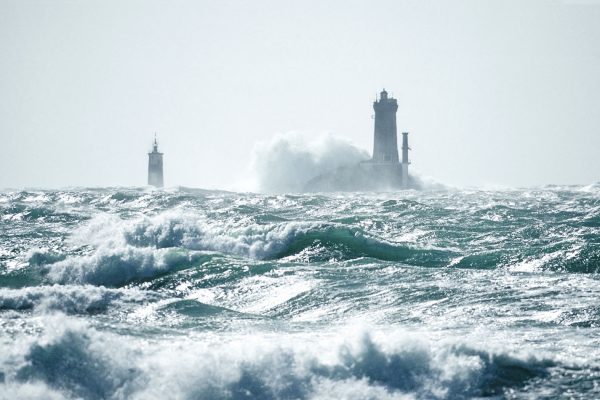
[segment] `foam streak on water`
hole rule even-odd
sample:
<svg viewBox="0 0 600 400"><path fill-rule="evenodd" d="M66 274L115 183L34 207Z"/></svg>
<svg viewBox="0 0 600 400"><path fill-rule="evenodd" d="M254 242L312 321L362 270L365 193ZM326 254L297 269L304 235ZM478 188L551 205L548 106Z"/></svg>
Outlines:
<svg viewBox="0 0 600 400"><path fill-rule="evenodd" d="M58 191L0 192L0 399L127 399L443 399L466 398L596 398L600 396L600 189L593 185L496 191L460 190L390 193L273 196L181 189L154 191L143 189L78 189Z"/></svg>

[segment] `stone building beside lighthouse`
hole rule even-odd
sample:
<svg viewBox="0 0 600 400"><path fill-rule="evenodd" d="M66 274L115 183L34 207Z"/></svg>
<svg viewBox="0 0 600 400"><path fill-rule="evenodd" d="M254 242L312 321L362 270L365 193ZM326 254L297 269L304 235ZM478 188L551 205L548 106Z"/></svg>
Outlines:
<svg viewBox="0 0 600 400"><path fill-rule="evenodd" d="M158 152L158 146L157 141L155 136L152 152L148 153L149 158L148 165L148 185L154 186L160 188L162 188L164 184L163 177L163 153Z"/></svg>

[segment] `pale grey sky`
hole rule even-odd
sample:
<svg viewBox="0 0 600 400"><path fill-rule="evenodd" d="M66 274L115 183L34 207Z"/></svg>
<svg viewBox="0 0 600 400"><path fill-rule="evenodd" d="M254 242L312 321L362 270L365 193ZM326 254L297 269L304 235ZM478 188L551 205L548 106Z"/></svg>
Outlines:
<svg viewBox="0 0 600 400"><path fill-rule="evenodd" d="M60 1L0 0L0 187L48 187L146 184L147 153L156 130L165 158L165 184L228 189L246 175L254 144L292 130L312 139L325 131L348 138L360 147L372 152L372 100L383 86L399 100L398 130L411 132L412 168L443 183L458 185L534 185L552 183L590 183L600 180L600 6L598 1L519 0L361 1Z"/></svg>

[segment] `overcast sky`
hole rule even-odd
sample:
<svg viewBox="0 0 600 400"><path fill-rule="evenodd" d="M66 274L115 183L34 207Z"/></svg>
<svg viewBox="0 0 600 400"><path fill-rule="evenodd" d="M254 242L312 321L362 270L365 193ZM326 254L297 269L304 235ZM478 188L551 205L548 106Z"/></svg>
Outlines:
<svg viewBox="0 0 600 400"><path fill-rule="evenodd" d="M279 1L60 1L0 0L0 187L37 187L145 185L148 154L155 131L165 154L165 184L212 188L230 188L246 174L255 144L291 130L312 139L326 131L348 138L360 147L372 152L373 97L384 87L399 100L398 130L410 132L412 169L454 186L508 185L513 186L597 182L600 178L600 2L587 0L416 1Z"/></svg>

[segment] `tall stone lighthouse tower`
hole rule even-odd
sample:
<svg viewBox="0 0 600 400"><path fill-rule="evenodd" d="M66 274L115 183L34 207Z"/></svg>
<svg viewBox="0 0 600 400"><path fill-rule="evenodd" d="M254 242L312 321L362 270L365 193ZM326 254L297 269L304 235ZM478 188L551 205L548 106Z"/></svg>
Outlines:
<svg viewBox="0 0 600 400"><path fill-rule="evenodd" d="M374 102L373 106L375 113L374 140L374 144L372 161L376 163L392 163L396 164L399 162L397 140L396 114L398 107L396 98L388 98L388 94L384 89L380 94L379 100Z"/></svg>
<svg viewBox="0 0 600 400"><path fill-rule="evenodd" d="M148 170L148 184L157 187L163 187L163 153L158 152L158 146L157 141L155 136L155 140L153 146L153 152L148 153L149 157Z"/></svg>

